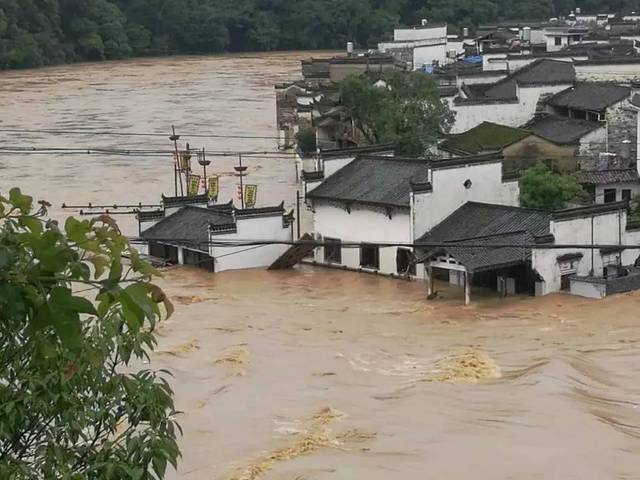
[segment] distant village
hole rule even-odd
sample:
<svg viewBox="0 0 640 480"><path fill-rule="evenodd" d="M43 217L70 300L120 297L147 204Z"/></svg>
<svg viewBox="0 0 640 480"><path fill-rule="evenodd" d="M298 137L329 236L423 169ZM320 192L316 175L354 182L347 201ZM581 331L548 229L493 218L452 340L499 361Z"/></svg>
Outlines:
<svg viewBox="0 0 640 480"><path fill-rule="evenodd" d="M301 215L278 206L238 209L232 204L213 204L208 196L165 198L162 210L139 214L141 237L149 241L150 254L179 263L205 265L212 271L270 266L288 255L296 262L311 251L305 261L332 268L424 281L427 298L436 298L435 279L459 287L463 302L470 303L474 288L490 289L500 296L523 294L540 296L563 291L593 299L640 288L640 222L630 217L630 202L640 194L640 15L586 14L578 11L542 22L506 22L463 30L461 35L449 33L448 26L423 20L418 26L396 28L392 40L380 43L377 49L358 53L350 43L343 55L301 61L302 79L275 86L279 148L293 150L304 204L302 211L312 217L311 248L297 251L293 224ZM422 157L395 156L393 144L371 144L365 141L340 97L338 83L351 75L366 75L375 83L383 71L420 72L435 80L440 97L456 115L452 128ZM520 205L520 172L542 161L574 177L589 195L588 201L555 211L525 208ZM283 241L248 250L244 255L229 256L229 247L216 251L220 239ZM305 152L295 145L300 126L312 127L316 137L316 151Z"/></svg>

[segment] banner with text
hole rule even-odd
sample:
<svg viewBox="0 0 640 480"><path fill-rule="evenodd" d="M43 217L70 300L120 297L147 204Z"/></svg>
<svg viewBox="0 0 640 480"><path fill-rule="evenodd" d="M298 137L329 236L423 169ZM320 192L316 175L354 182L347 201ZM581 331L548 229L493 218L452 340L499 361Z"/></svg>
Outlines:
<svg viewBox="0 0 640 480"><path fill-rule="evenodd" d="M199 191L201 178L199 175L191 175L190 177L189 175L188 191L188 195L191 196L197 196Z"/></svg>
<svg viewBox="0 0 640 480"><path fill-rule="evenodd" d="M257 185L249 184L244 187L245 191L244 194L244 198L245 208L251 208L255 207L256 203L257 195Z"/></svg>
<svg viewBox="0 0 640 480"><path fill-rule="evenodd" d="M215 201L218 197L219 193L219 177L217 176L211 176L213 177L209 177L208 184L208 194L209 198Z"/></svg>

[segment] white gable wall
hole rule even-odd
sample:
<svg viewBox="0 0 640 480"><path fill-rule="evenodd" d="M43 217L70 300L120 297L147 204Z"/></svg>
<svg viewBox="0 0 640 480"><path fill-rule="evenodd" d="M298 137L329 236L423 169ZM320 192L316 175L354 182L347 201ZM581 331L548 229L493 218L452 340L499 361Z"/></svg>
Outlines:
<svg viewBox="0 0 640 480"><path fill-rule="evenodd" d="M461 206L470 201L515 206L519 205L519 191L518 182L502 182L502 162L478 164L460 167L433 170L432 177L433 191L412 194L412 205L413 231L414 239L419 238L445 219ZM472 185L468 189L463 185L467 180L471 180Z"/></svg>
<svg viewBox="0 0 640 480"><path fill-rule="evenodd" d="M556 244L607 245L638 245L640 234L626 232L627 217L626 210L604 214L564 220L553 220L550 225L550 231L554 236ZM532 256L532 267L545 279L538 293L544 295L561 290L561 271L557 258L566 254L580 253L584 256L577 262L577 275L582 276L594 275L600 278L603 274L604 261L608 255L602 255L599 248L593 249L583 249L575 248L571 249L533 249ZM639 249L629 249L622 253L622 265L631 265L640 253Z"/></svg>
<svg viewBox="0 0 640 480"><path fill-rule="evenodd" d="M290 247L286 245L266 245L256 248L244 246L238 247L228 247L210 246L210 255L215 259L215 272L231 270L268 267ZM279 215L252 217L239 217L237 221L237 233L222 234L209 236L212 242L220 240L234 241L241 240L274 240L290 242L293 238L292 227L283 228L283 216Z"/></svg>
<svg viewBox="0 0 640 480"><path fill-rule="evenodd" d="M351 242L364 243L371 242L380 243L384 242L407 243L412 243L409 209L402 209L394 208L390 218L384 208L356 204L352 204L350 214L342 202L314 201L314 213L313 218L315 235L324 238L339 239L343 242ZM397 274L396 267L397 248L380 248L380 267L379 272L385 274ZM356 248L342 248L342 265L352 269L360 269L360 250ZM316 249L316 261L324 264L324 247Z"/></svg>

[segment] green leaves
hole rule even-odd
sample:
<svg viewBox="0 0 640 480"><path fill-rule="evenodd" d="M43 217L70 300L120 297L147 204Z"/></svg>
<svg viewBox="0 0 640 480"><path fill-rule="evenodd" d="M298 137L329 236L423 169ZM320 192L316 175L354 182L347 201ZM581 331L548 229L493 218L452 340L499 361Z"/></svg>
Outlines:
<svg viewBox="0 0 640 480"><path fill-rule="evenodd" d="M529 208L537 208L551 210L561 209L566 207L569 202L579 200L585 193L575 177L569 175L565 175L555 172L543 163L539 163L523 172L520 181L520 199L522 206Z"/></svg>
<svg viewBox="0 0 640 480"><path fill-rule="evenodd" d="M341 102L350 109L356 126L371 143L390 142L396 143L397 153L404 155L423 155L427 149L441 134L449 131L454 119L454 115L445 103L440 100L434 80L419 72L407 73L394 70L388 70L382 74L379 84L373 84L369 78L363 75L349 77L340 83Z"/></svg>
<svg viewBox="0 0 640 480"><path fill-rule="evenodd" d="M45 203L34 212L32 199L14 188L7 198L0 196L0 354L0 441L3 448L0 457L0 479L56 478L74 480L89 478L108 480L162 478L168 465L175 465L179 456L176 439L180 427L176 424L172 393L165 380L152 371L136 372L129 360L148 358L148 352L155 346L154 327L161 317L159 304L164 302L168 314L172 308L161 289L149 283L154 271L128 244L113 220L107 217L86 220L68 219L62 232L54 222L45 220ZM131 258L131 265L125 265L123 258Z"/></svg>

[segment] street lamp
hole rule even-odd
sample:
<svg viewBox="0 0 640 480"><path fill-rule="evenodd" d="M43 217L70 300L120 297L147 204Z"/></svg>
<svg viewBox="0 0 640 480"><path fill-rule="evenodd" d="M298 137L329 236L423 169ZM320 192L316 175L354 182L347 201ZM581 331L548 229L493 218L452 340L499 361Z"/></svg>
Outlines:
<svg viewBox="0 0 640 480"><path fill-rule="evenodd" d="M206 153L204 148L202 148L202 150L198 152L198 163L203 167L203 171L204 187L206 193L207 191L207 178L206 167L210 165L211 161L206 159Z"/></svg>

